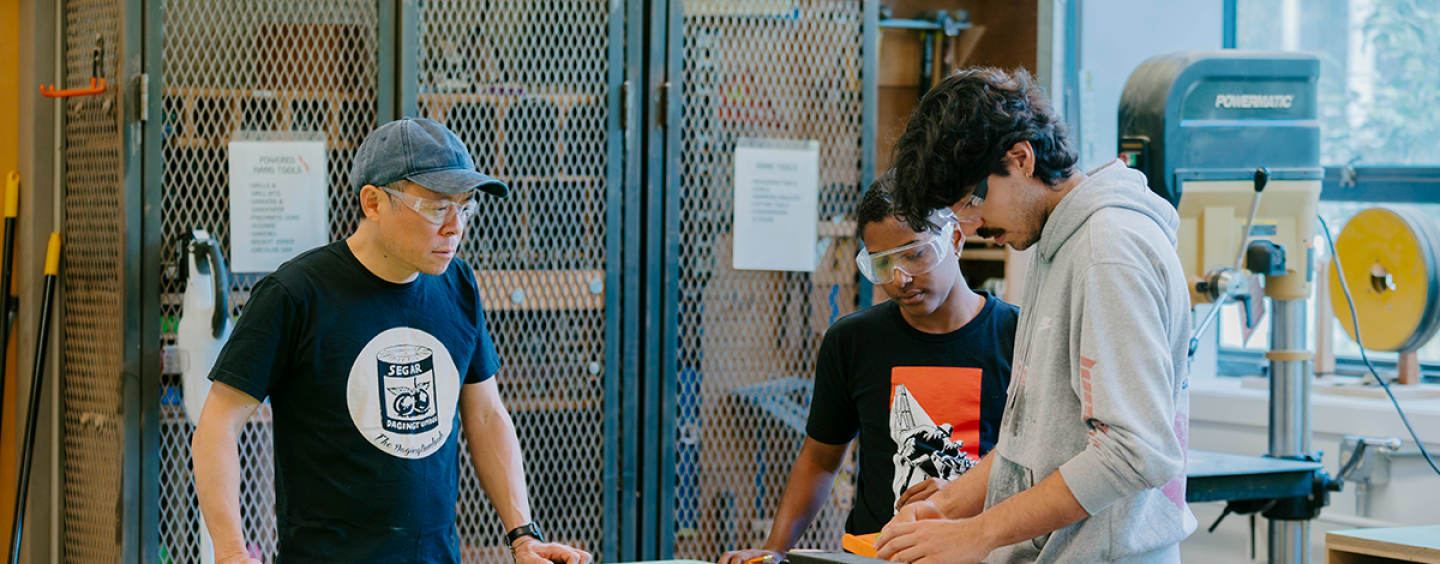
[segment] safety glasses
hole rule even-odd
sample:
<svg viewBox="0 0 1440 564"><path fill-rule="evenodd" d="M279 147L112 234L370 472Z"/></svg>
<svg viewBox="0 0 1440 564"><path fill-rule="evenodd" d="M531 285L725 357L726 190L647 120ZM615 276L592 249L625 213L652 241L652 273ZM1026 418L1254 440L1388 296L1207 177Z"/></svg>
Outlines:
<svg viewBox="0 0 1440 564"><path fill-rule="evenodd" d="M988 176L981 179L969 197L962 205L952 207L956 221L963 223L980 223L984 201L988 193Z"/></svg>
<svg viewBox="0 0 1440 564"><path fill-rule="evenodd" d="M860 271L868 280L875 284L885 284L893 281L895 270L900 270L912 277L928 273L938 266L945 258L956 254L956 248L951 246L950 240L958 223L956 216L947 209L943 209L938 212L943 226L939 232L928 239L872 255L863 246L855 258Z"/></svg>
<svg viewBox="0 0 1440 564"><path fill-rule="evenodd" d="M427 220L436 225L442 225L450 218L452 213L458 216L458 222L463 225L476 213L478 205L473 198L463 203L446 200L432 200L412 195L381 186L382 190L391 195L400 199L405 205L418 213Z"/></svg>

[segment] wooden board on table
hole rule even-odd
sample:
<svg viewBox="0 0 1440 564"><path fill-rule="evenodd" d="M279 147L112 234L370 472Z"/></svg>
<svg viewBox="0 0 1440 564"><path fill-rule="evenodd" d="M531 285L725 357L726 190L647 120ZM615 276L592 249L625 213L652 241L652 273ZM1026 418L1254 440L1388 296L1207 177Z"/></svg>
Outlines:
<svg viewBox="0 0 1440 564"><path fill-rule="evenodd" d="M1440 564L1440 525L1418 527L1363 529L1329 532L1326 536L1327 562L1331 564L1406 562Z"/></svg>

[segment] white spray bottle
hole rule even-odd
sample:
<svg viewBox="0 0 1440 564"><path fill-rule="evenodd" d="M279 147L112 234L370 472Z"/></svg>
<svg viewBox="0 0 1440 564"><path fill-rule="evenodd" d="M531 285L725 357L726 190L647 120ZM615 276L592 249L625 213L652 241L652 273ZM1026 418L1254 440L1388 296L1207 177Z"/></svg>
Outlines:
<svg viewBox="0 0 1440 564"><path fill-rule="evenodd" d="M188 273L181 316L177 324L176 347L185 361L181 380L185 413L191 424L198 424L199 417L210 388L209 374L222 348L233 330L228 304L229 278L219 244L204 230L196 229L184 255Z"/></svg>
<svg viewBox="0 0 1440 564"><path fill-rule="evenodd" d="M189 269L182 304L182 312L176 328L176 347L184 360L181 380L184 409L187 418L193 426L197 424L211 385L208 376L222 348L230 336L233 326L230 316L228 294L230 281L219 244L205 230L196 229L182 252L182 266ZM201 528L201 559L203 564L214 563L213 543L202 517Z"/></svg>

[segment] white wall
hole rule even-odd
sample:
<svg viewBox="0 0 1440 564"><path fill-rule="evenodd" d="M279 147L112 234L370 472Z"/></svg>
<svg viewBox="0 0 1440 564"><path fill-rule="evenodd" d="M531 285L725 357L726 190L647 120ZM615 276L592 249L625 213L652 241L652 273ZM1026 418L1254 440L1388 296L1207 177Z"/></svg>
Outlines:
<svg viewBox="0 0 1440 564"><path fill-rule="evenodd" d="M1080 127L1081 131L1080 164L1086 171L1116 157L1118 103L1125 83L1134 69L1151 56L1178 51L1221 49L1223 40L1223 0L1094 0L1082 3L1079 92L1081 111Z"/></svg>

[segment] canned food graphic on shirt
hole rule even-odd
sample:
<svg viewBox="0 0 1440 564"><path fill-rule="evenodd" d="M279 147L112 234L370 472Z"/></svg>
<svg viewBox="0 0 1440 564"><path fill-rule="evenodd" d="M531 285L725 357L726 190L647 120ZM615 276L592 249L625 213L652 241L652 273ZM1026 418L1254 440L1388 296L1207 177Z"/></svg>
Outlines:
<svg viewBox="0 0 1440 564"><path fill-rule="evenodd" d="M439 423L437 391L432 349L415 345L394 345L380 350L376 355L378 370L381 417L381 427L387 431L404 434L417 434L436 428Z"/></svg>

